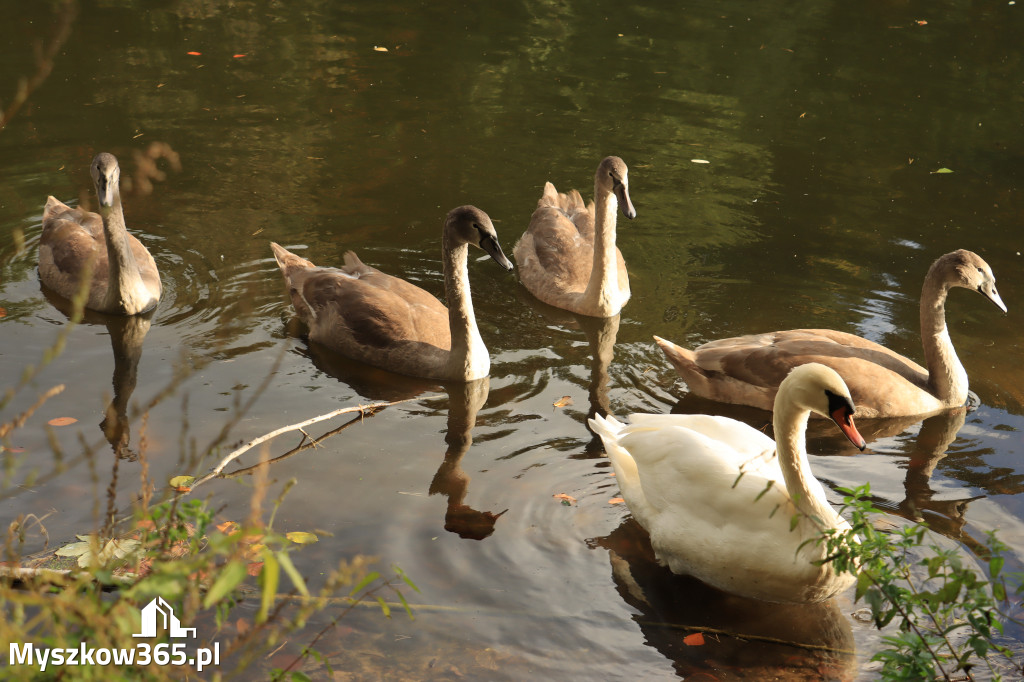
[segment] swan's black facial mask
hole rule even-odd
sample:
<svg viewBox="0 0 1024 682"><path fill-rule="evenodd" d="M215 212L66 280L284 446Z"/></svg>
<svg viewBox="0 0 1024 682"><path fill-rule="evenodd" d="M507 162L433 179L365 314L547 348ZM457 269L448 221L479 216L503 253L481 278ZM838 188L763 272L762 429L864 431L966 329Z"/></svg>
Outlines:
<svg viewBox="0 0 1024 682"><path fill-rule="evenodd" d="M828 399L828 414L850 441L859 449L863 451L866 446L865 440L859 433L853 421L854 407L849 398L840 396L827 390L825 392Z"/></svg>

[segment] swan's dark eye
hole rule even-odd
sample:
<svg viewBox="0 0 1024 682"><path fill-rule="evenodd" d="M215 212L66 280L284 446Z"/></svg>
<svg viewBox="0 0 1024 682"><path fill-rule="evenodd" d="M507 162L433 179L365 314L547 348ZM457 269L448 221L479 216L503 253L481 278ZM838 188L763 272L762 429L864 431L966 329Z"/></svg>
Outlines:
<svg viewBox="0 0 1024 682"><path fill-rule="evenodd" d="M979 267L977 269L979 273L985 274L984 273L983 268Z"/></svg>

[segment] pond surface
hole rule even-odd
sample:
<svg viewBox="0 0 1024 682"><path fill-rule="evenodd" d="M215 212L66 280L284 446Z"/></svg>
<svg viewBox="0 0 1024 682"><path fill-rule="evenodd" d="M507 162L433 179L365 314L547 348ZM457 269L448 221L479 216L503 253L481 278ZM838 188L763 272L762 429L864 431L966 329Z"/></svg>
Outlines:
<svg viewBox="0 0 1024 682"><path fill-rule="evenodd" d="M783 608L731 598L656 567L643 533L621 503L608 461L583 423L589 411L714 411L764 427L771 415L691 398L651 339L655 334L690 347L714 338L796 327L824 327L859 333L920 361L917 297L929 263L957 247L977 251L994 268L1009 315L968 291L953 291L946 309L951 335L982 404L965 416L863 428L870 448L857 456L836 437L812 438L813 469L829 491L866 482L894 515L921 518L970 549L992 528L1011 546L1016 568L1024 557L1024 363L1019 316L1024 306L1024 117L1024 6L1010 2L649 2L363 3L183 0L165 3L6 3L0 105L13 115L0 137L0 383L11 386L66 324L65 304L41 291L36 270L41 211L47 195L95 206L87 164L99 150L116 154L132 184L123 190L128 227L150 248L162 272L165 294L146 329L95 316L71 330L65 351L3 410L4 420L24 410L50 385L67 384L11 440L0 519L44 513L51 540L61 543L97 523L114 454L82 459L80 441L105 443L99 425L108 402L149 410L146 425L132 421L129 449L145 448L152 480L205 472L216 460L189 465L245 402L255 400L227 436L227 446L360 401L409 399L273 467L274 489L297 479L274 522L280 531L321 529L333 534L293 556L311 581L346 557L364 553L404 569L421 587L415 621L356 614L319 649L357 679L518 679L551 676L606 679L870 678L879 634L853 617L852 593L823 606ZM478 258L470 262L475 309L493 363L487 383L440 387L361 367L308 344L294 316L267 242L274 240L320 264L339 264L345 251L441 296L439 229L448 209L469 202L488 212L509 255L548 180L590 196L595 166L608 153L627 161L637 218L618 229L634 295L620 317L603 323L575 318L538 304L511 275ZM234 520L247 514L250 480L242 475L198 489ZM139 486L139 464L121 462L118 503L126 510ZM699 648L682 642L696 628L722 631ZM167 177L145 186L150 151ZM77 417L72 427L48 429L48 418ZM191 370L168 397L161 394L183 367ZM271 450L278 455L298 442L286 435ZM29 97L11 112L22 80ZM167 146L180 156L180 171L170 167Z"/></svg>

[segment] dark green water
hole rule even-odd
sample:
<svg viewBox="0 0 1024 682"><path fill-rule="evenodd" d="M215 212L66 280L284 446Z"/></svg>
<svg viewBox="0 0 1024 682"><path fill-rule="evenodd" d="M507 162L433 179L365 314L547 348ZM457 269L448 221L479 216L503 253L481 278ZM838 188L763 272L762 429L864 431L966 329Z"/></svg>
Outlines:
<svg viewBox="0 0 1024 682"><path fill-rule="evenodd" d="M264 393L231 433L231 443L363 400L420 396L273 468L276 480L299 479L276 518L278 530L326 529L334 534L295 556L311 577L360 552L400 565L423 588L416 622L369 617L325 646L335 669L413 679L567 677L662 679L706 673L720 678L869 678L878 634L855 619L849 594L828 607L779 609L722 597L654 566L625 507L607 503L619 490L583 421L591 404L606 401L614 413L700 409L766 423L769 415L692 400L651 341L653 333L689 346L723 336L794 327L827 327L858 333L920 360L917 300L924 274L935 257L959 247L977 251L994 268L1009 316L967 291L954 291L947 307L951 335L982 404L962 425L942 419L880 435L855 459L833 439L815 440L814 472L830 487L868 482L893 513L922 516L967 547L995 528L1019 562L1024 550L1024 349L1021 345L1024 145L1024 7L1006 2L711 2L646 4L546 2L463 4L204 1L79 3L16 3L7 1L0 45L0 106L8 108L24 78L32 91L0 136L0 385L7 387L49 346L67 318L40 290L36 266L41 210L47 196L93 202L87 164L98 150L115 153L128 177L153 141L171 146L182 163L147 194L138 182L125 191L126 220L162 268L165 293L146 336L131 403L145 405L184 363L197 368L174 395L151 409L146 434L150 474L159 481L182 472L181 424L186 396L190 439L203 446L282 358ZM339 264L344 252L442 294L438 231L448 209L471 202L491 214L507 254L524 229L545 181L589 195L595 166L608 153L626 160L638 218L618 229L634 295L621 316L611 364L594 367L591 340L608 334L536 305L514 278L485 262L470 262L475 308L493 362L489 390L468 443L463 431L483 393L433 391L323 355L301 338L267 243L278 240L320 264ZM15 483L37 472L44 482L3 490L0 519L47 512L50 537L60 543L92 525L101 493L84 461L55 476L44 421L59 415L79 418L56 437L73 454L79 431L91 442L117 379L107 324L93 318L72 331L66 350L0 417L17 414L53 383L68 387L12 438ZM823 653L726 637L690 648L670 623L789 637L855 653ZM250 488L230 479L206 487L228 518L245 516ZM479 518L466 510L506 512L484 540L459 537L460 522ZM122 465L120 487L126 508L139 484L132 463ZM559 492L579 499L569 508L551 497ZM959 515L954 501L981 496ZM566 394L574 405L552 408Z"/></svg>

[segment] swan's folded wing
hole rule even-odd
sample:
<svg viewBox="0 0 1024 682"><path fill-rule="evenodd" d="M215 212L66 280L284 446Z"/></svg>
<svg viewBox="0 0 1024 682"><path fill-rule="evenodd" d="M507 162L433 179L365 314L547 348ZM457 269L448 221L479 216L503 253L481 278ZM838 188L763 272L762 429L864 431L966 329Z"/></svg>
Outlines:
<svg viewBox="0 0 1024 682"><path fill-rule="evenodd" d="M299 276L299 281L293 280L293 303L296 296L315 313L316 321L310 322L311 332L318 341L331 343L325 335L348 334L357 343L371 348L384 349L403 342L416 342L425 343L446 350L451 348L447 309L436 299L417 287L381 273L374 277L355 278L337 269L319 268Z"/></svg>
<svg viewBox="0 0 1024 682"><path fill-rule="evenodd" d="M707 372L719 373L758 387L777 388L793 367L817 361L843 372L843 361L866 361L914 381L922 375L927 378L927 371L919 365L878 344L851 334L824 329L798 329L737 337L709 342L694 350L696 363ZM847 381L855 378L852 372L848 372Z"/></svg>

